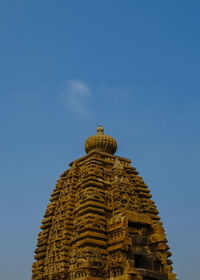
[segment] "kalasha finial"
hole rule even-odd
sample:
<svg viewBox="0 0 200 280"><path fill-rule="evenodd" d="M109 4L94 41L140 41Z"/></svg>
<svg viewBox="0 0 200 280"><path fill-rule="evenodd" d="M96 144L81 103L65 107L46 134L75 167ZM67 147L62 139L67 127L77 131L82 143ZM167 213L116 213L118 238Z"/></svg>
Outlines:
<svg viewBox="0 0 200 280"><path fill-rule="evenodd" d="M103 135L104 133L104 129L102 125L98 125L97 130L97 135Z"/></svg>
<svg viewBox="0 0 200 280"><path fill-rule="evenodd" d="M104 129L102 125L98 125L97 130L97 134L89 137L86 141L85 144L85 149L86 153L88 153L95 150L109 153L114 154L117 148L117 144L116 140L112 137L108 135L104 134Z"/></svg>

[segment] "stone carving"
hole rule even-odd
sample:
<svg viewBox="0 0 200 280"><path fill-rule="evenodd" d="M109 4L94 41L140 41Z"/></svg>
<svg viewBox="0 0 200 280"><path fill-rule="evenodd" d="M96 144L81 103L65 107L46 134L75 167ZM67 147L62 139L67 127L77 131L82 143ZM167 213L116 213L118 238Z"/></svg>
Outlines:
<svg viewBox="0 0 200 280"><path fill-rule="evenodd" d="M35 261L33 268L32 280L90 280L94 279L101 280L176 280L176 276L172 271L172 261L168 258L171 256L162 224L155 204L151 199L150 191L134 167L131 167L131 161L127 159L113 155L117 148L117 144L114 138L103 134L103 128L99 125L96 135L88 138L85 145L87 154L72 163L70 169L64 172L59 179L53 192L46 210L38 238L37 247L35 251Z"/></svg>

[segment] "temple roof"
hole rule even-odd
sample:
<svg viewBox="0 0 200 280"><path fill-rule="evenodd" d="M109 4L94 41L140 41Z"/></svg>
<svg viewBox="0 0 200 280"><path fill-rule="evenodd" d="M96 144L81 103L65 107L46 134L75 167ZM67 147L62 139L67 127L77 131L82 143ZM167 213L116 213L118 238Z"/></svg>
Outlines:
<svg viewBox="0 0 200 280"><path fill-rule="evenodd" d="M70 164L70 169L65 171L60 177L52 194L42 221L41 230L38 236L37 248L35 251L32 280L132 280L176 280L176 276L172 271L172 262L169 258L171 255L162 223L158 215L159 213L148 188L134 167L131 167L131 161L127 159L114 155L117 148L117 143L113 137L104 134L103 126L98 126L96 135L90 136L85 143L85 149L87 154Z"/></svg>

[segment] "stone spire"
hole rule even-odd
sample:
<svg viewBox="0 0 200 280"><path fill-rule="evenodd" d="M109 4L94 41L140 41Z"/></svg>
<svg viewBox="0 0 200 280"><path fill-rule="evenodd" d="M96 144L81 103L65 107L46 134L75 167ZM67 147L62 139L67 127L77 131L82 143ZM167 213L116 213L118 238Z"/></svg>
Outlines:
<svg viewBox="0 0 200 280"><path fill-rule="evenodd" d="M131 160L114 155L117 147L116 141L110 136L104 134L103 126L98 126L96 135L89 137L85 144L86 155L74 161L70 168L61 175L52 194L43 219L35 253L35 261L33 268L32 280L176 280L176 276L172 271L172 262L169 258L171 255L162 223L158 215L158 211L147 186L139 175L135 168L131 166Z"/></svg>

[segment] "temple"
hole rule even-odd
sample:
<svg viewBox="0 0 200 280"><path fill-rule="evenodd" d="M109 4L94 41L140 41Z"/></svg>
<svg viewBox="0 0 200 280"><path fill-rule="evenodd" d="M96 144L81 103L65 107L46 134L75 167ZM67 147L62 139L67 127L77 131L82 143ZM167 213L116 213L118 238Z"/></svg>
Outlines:
<svg viewBox="0 0 200 280"><path fill-rule="evenodd" d="M172 273L172 263L166 237L159 214L148 188L134 167L132 167L129 159L114 155L117 148L117 144L114 138L104 134L103 126L98 126L97 134L88 138L85 143L85 150L87 154L71 163L70 168L61 175L52 194L43 219L35 253L35 261L33 267L32 280L135 280L176 280L176 274Z"/></svg>

